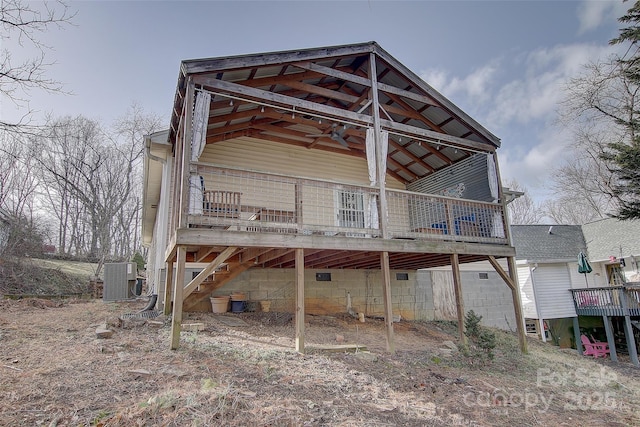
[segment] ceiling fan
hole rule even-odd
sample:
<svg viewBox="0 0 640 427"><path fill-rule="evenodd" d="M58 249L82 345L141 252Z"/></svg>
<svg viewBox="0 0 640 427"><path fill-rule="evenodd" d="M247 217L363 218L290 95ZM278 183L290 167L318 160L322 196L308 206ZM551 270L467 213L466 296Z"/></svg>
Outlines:
<svg viewBox="0 0 640 427"><path fill-rule="evenodd" d="M343 126L342 129L338 129L339 125L335 122L332 126L331 133L315 134L305 135L308 137L320 138L323 137L328 137L333 140L336 141L346 148L350 148L343 136L347 129L346 125Z"/></svg>

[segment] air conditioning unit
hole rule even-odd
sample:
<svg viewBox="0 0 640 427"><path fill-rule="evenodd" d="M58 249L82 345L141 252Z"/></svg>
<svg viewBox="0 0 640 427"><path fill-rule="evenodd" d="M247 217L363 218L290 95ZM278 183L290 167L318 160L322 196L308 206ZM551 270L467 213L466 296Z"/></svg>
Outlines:
<svg viewBox="0 0 640 427"><path fill-rule="evenodd" d="M126 263L106 263L104 266L104 278L103 301L114 301L131 299L136 297L135 290L137 275L137 264L132 262Z"/></svg>

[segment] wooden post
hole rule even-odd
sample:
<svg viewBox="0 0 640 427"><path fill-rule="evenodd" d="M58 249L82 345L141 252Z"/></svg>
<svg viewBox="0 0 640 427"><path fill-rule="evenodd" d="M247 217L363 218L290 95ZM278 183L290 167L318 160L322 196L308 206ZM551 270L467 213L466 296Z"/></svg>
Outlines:
<svg viewBox="0 0 640 427"><path fill-rule="evenodd" d="M461 279L460 274L458 254L455 253L450 255L453 276L453 280L455 295L458 324L459 340L460 338L461 343L466 344L467 340L465 333L464 320L465 316L461 285Z"/></svg>
<svg viewBox="0 0 640 427"><path fill-rule="evenodd" d="M638 367L639 363L636 345L634 334L633 327L631 323L629 315L625 315L624 318L625 319L624 324L624 331L625 333L627 346L630 358L634 366Z"/></svg>
<svg viewBox="0 0 640 427"><path fill-rule="evenodd" d="M608 343L610 351L610 357L612 361L617 362L617 354L615 346L615 340L614 336L613 329L609 316L603 315L603 320Z"/></svg>
<svg viewBox="0 0 640 427"><path fill-rule="evenodd" d="M386 348L388 352L395 353L394 333L393 326L393 318L390 271L389 256L389 252L381 252L381 267L383 287L383 295L385 315L386 339Z"/></svg>
<svg viewBox="0 0 640 427"><path fill-rule="evenodd" d="M173 258L170 261L166 263L165 278L164 300L163 315L168 316L171 312L172 308L172 297L173 275Z"/></svg>
<svg viewBox="0 0 640 427"><path fill-rule="evenodd" d="M177 258L176 279L174 283L174 292L172 318L171 331L171 344L170 348L173 350L179 348L182 317L183 301L183 294L186 265L186 247L182 246L177 246Z"/></svg>
<svg viewBox="0 0 640 427"><path fill-rule="evenodd" d="M517 278L517 271L514 257L507 257L507 264L512 285L511 289L515 315L516 325L521 353L528 353L528 350L526 336L526 327L524 321L524 316L520 290ZM541 331L544 336L545 333L544 328Z"/></svg>
<svg viewBox="0 0 640 427"><path fill-rule="evenodd" d="M187 85L184 104L186 110L185 115L185 133L183 139L182 154L179 181L181 187L178 207L179 217L178 228L186 228L188 223L190 188L190 173L191 155L192 133L193 107L195 86L190 77Z"/></svg>
<svg viewBox="0 0 640 427"><path fill-rule="evenodd" d="M583 349L581 341L581 337L579 325L579 320L577 316L573 318L574 337L576 344L576 348L579 355L583 355Z"/></svg>
<svg viewBox="0 0 640 427"><path fill-rule="evenodd" d="M304 276L305 271L304 262L304 249L300 248L295 248L296 292L296 302L295 319L296 331L295 333L296 351L300 353L304 353L305 316L304 301L305 298L304 293L304 287L305 283Z"/></svg>
<svg viewBox="0 0 640 427"><path fill-rule="evenodd" d="M372 113L374 128L374 134L378 184L379 192L379 221L382 238L388 239L388 224L386 190L386 160L383 156L380 120L380 110L378 92L376 64L376 56L372 51L370 54L370 77L372 86L371 90L372 100Z"/></svg>
<svg viewBox="0 0 640 427"><path fill-rule="evenodd" d="M514 308L517 332L518 334L520 349L522 353L527 353L526 328L524 322L524 316L522 311L522 307L520 291L517 279L517 272L515 264L515 260L512 256L507 258L507 263L509 272L508 275L493 256L487 256L488 260L498 274L505 282L512 292L512 299ZM542 341L546 340L545 335L543 318L539 320Z"/></svg>

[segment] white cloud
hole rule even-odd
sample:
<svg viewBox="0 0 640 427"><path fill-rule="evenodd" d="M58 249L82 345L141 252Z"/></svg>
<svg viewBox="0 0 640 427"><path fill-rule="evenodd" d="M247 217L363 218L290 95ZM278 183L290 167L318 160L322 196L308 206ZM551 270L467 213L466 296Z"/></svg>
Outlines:
<svg viewBox="0 0 640 427"><path fill-rule="evenodd" d="M582 45L565 45L555 46L551 48L535 50L527 55L521 67L517 66L511 71L511 75L517 75L514 79L503 84L494 96L494 101L491 109L485 113L488 125L498 128L506 126L512 122L523 124L536 120L547 120L554 115L558 105L562 98L565 85L568 80L578 74L588 62L607 56L612 51L609 46Z"/></svg>
<svg viewBox="0 0 640 427"><path fill-rule="evenodd" d="M631 2L624 2L617 0L612 1L610 0L606 1L602 0L596 1L585 1L578 7L579 33L580 34L593 30L605 23L610 23L626 13L627 9L632 6Z"/></svg>
<svg viewBox="0 0 640 427"><path fill-rule="evenodd" d="M468 75L462 78L454 76L449 80L446 71L433 69L421 72L421 78L447 97L452 97L458 94L462 94L476 103L484 102L490 94L490 86L495 82L494 78L498 68L497 61L493 61L473 71Z"/></svg>

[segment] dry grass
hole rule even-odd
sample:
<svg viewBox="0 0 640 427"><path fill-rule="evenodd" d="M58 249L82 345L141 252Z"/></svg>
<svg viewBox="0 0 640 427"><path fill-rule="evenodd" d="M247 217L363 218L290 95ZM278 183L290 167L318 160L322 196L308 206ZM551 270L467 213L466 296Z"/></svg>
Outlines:
<svg viewBox="0 0 640 427"><path fill-rule="evenodd" d="M442 350L444 341L456 339L449 324L401 322L395 325L397 353L385 353L384 322L371 320L363 324L347 317L307 317L307 355L294 353L294 332L290 314L277 313L226 314L247 321L248 327L229 327L212 314L191 314L185 320L205 323L204 332L182 332L180 350L169 351L169 326L154 327L143 321L119 322L118 316L144 307L145 301L113 304L98 302L55 302L40 300L0 301L0 425L97 426L217 426L221 425L292 426L312 425L361 426L609 425L616 426L639 425L638 400L640 393L639 370L627 364L580 357L570 351L530 341L530 355L518 355L515 336L499 332L495 361L485 362ZM343 335L346 343L366 345L371 353L322 353L313 346L335 343L336 335ZM95 328L105 321L115 330L112 339L96 339Z"/></svg>

